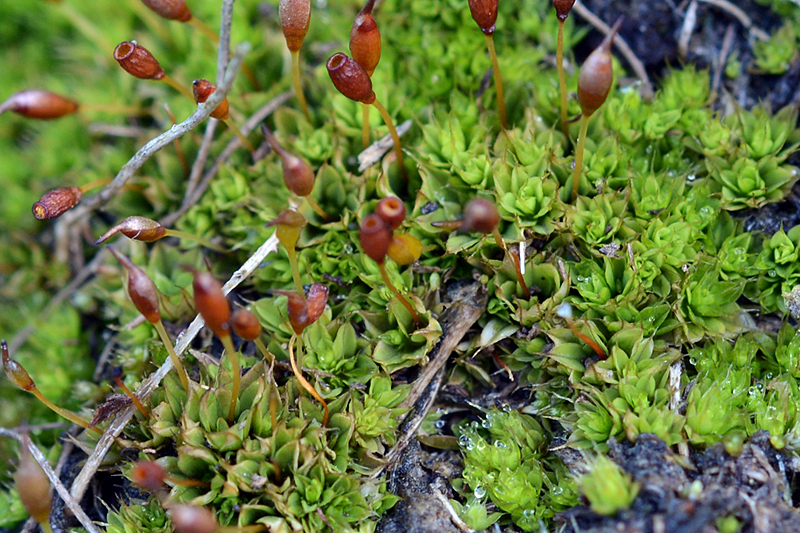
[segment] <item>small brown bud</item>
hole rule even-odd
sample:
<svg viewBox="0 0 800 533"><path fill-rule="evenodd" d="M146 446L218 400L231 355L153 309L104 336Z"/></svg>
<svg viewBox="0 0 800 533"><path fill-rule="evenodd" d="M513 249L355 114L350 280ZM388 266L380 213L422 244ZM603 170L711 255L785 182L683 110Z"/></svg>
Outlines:
<svg viewBox="0 0 800 533"><path fill-rule="evenodd" d="M0 106L0 115L6 111L12 111L28 118L37 119L53 119L74 113L78 110L79 104L72 100L51 92L37 89L30 89L13 94L4 102Z"/></svg>
<svg viewBox="0 0 800 533"><path fill-rule="evenodd" d="M187 22L192 18L192 14L184 0L142 0L143 4L162 17L171 20L176 20L182 22Z"/></svg>
<svg viewBox="0 0 800 533"><path fill-rule="evenodd" d="M193 81L193 93L196 104L204 103L217 89L216 85L204 79L198 79ZM226 97L209 116L221 120L226 120L229 116L229 105Z"/></svg>
<svg viewBox="0 0 800 533"><path fill-rule="evenodd" d="M361 65L370 77L371 77L380 59L381 51L381 38L377 23L372 12L375 4L375 0L369 0L365 6L357 15L351 28L349 47L353 59Z"/></svg>
<svg viewBox="0 0 800 533"><path fill-rule="evenodd" d="M147 79L160 80L165 76L165 72L160 66L158 62L148 50L140 46L134 41L125 41L116 46L114 53L114 58L126 72L140 79Z"/></svg>
<svg viewBox="0 0 800 533"><path fill-rule="evenodd" d="M144 242L153 242L164 237L167 232L166 228L156 221L145 217L137 216L132 216L125 219L110 229L99 238L94 245L99 245L118 233L120 233L133 240L138 240Z"/></svg>
<svg viewBox="0 0 800 533"><path fill-rule="evenodd" d="M316 322L324 311L326 306L329 293L329 289L326 285L316 282L311 285L308 291L308 295L306 300L308 311L308 315L306 327Z"/></svg>
<svg viewBox="0 0 800 533"><path fill-rule="evenodd" d="M293 209L284 209L279 215L279 216L267 224L267 227L276 226L283 226L300 229L306 226L308 221L301 213Z"/></svg>
<svg viewBox="0 0 800 533"><path fill-rule="evenodd" d="M465 232L471 231L475 231L486 234L493 232L499 223L500 217L496 207L492 202L484 198L475 198L467 203L465 207L464 216L460 229Z"/></svg>
<svg viewBox="0 0 800 533"><path fill-rule="evenodd" d="M404 266L410 264L419 259L422 251L422 243L415 237L408 234L393 235L386 255L396 263Z"/></svg>
<svg viewBox="0 0 800 533"><path fill-rule="evenodd" d="M26 435L22 440L20 454L20 461L14 477L16 487L23 505L28 514L41 524L48 524L52 502L51 487L50 481L39 464L32 456L28 448L29 439Z"/></svg>
<svg viewBox="0 0 800 533"><path fill-rule="evenodd" d="M154 493L162 490L166 476L166 472L162 466L155 462L142 460L135 463L130 474L132 482L136 485L150 492Z"/></svg>
<svg viewBox="0 0 800 533"><path fill-rule="evenodd" d="M230 305L219 281L208 272L200 271L195 271L193 284L195 305L208 327L220 338L230 336L230 326L229 322L231 313Z"/></svg>
<svg viewBox="0 0 800 533"><path fill-rule="evenodd" d="M494 33L498 10L498 0L469 0L469 6L472 17L485 35L491 35Z"/></svg>
<svg viewBox="0 0 800 533"><path fill-rule="evenodd" d="M261 129L271 147L278 155L281 159L283 164L283 175L285 184L290 191L299 196L304 197L308 196L313 190L315 179L315 175L313 170L308 163L284 149L266 125L262 124Z"/></svg>
<svg viewBox="0 0 800 533"><path fill-rule="evenodd" d="M234 312L231 320L231 324L234 332L243 339L248 341L252 341L258 338L262 331L262 327L258 319L254 313L247 309L241 308Z"/></svg>
<svg viewBox="0 0 800 533"><path fill-rule="evenodd" d="M389 227L389 229L393 231L399 228L406 216L406 207L402 201L395 197L386 197L381 199L376 207L375 212Z"/></svg>
<svg viewBox="0 0 800 533"><path fill-rule="evenodd" d="M367 104L372 104L375 100L375 95L372 89L372 83L370 77L361 65L344 53L337 53L330 57L326 65L330 77L334 85L339 92L345 96L355 101Z"/></svg>
<svg viewBox="0 0 800 533"><path fill-rule="evenodd" d="M108 246L109 251L115 256L128 272L128 292L131 299L137 309L145 318L149 322L153 324L160 322L161 318L159 307L158 294L156 286L146 273L132 262L128 257L121 253L112 246Z"/></svg>
<svg viewBox="0 0 800 533"><path fill-rule="evenodd" d="M175 505L170 511L172 525L177 533L216 533L219 528L212 512L206 508L187 505Z"/></svg>
<svg viewBox="0 0 800 533"><path fill-rule="evenodd" d="M305 298L295 291L272 291L276 294L286 295L288 302L288 312L290 324L292 328L297 335L301 335L309 321L308 308Z"/></svg>
<svg viewBox="0 0 800 533"><path fill-rule="evenodd" d="M553 5L556 10L558 19L563 22L567 19L570 12L576 0L552 0Z"/></svg>
<svg viewBox="0 0 800 533"><path fill-rule="evenodd" d="M281 25L286 41L288 49L293 52L297 52L301 49L303 41L308 31L310 22L311 10L310 0L280 0L279 7L279 14Z"/></svg>
<svg viewBox="0 0 800 533"><path fill-rule="evenodd" d="M578 84L578 99L583 115L588 117L601 107L606 100L613 82L613 71L611 49L613 40L623 21L622 16L615 23L598 48L591 53L581 67Z"/></svg>
<svg viewBox="0 0 800 533"><path fill-rule="evenodd" d="M392 237L391 231L384 220L378 215L374 213L365 217L361 224L359 235L363 251L372 259L381 265L384 262Z"/></svg>
<svg viewBox="0 0 800 533"><path fill-rule="evenodd" d="M47 220L59 217L64 213L77 205L82 197L82 190L78 187L73 186L51 190L43 195L32 207L33 215L39 220Z"/></svg>

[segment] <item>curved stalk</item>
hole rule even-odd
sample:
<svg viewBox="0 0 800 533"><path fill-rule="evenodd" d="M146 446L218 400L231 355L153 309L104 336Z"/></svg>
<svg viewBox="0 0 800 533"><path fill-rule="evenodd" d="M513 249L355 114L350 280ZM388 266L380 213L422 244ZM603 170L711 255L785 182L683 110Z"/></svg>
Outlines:
<svg viewBox="0 0 800 533"><path fill-rule="evenodd" d="M324 410L323 427L327 427L329 412L327 404L321 396L303 376L296 362L294 350L294 346L297 340L297 336L295 333L290 340L288 348L290 363L295 376L302 387L304 389L313 397L322 404ZM300 353L300 349L298 345L298 353Z"/></svg>
<svg viewBox="0 0 800 533"><path fill-rule="evenodd" d="M391 116L385 107L381 104L379 100L375 99L372 103L379 111L388 128L393 141L397 161L403 180L407 182L408 178L404 162L404 158L400 138L393 123Z"/></svg>
<svg viewBox="0 0 800 533"><path fill-rule="evenodd" d="M518 256L511 252L507 247L497 227L492 230L492 234L497 244L511 260L514 265L518 282L521 286L526 297L530 300L531 294L522 274L521 267Z"/></svg>
<svg viewBox="0 0 800 533"><path fill-rule="evenodd" d="M45 397L38 388L34 386L30 391L38 399L49 408L57 414L73 423L98 434L102 435L103 431L93 426L91 426L89 422L72 412L62 408L56 405Z"/></svg>
<svg viewBox="0 0 800 533"><path fill-rule="evenodd" d="M296 251L294 247L291 248L287 247L286 249L288 255L293 278L297 290L300 295L304 295L303 285L300 276L298 263L297 258Z"/></svg>
<svg viewBox="0 0 800 533"><path fill-rule="evenodd" d="M563 50L564 28L564 21L559 20L559 24L557 40L557 67L559 80L560 96L561 126L565 138L569 141L568 112L568 104L565 72L563 66Z"/></svg>
<svg viewBox="0 0 800 533"><path fill-rule="evenodd" d="M245 148L252 153L255 152L255 148L230 117L223 120L223 121L227 126L240 140Z"/></svg>
<svg viewBox="0 0 800 533"><path fill-rule="evenodd" d="M189 381L187 373L175 351L171 341L161 320L160 320L154 324L154 325L162 341L166 348L170 358L188 395L190 391L189 385Z"/></svg>
<svg viewBox="0 0 800 533"><path fill-rule="evenodd" d="M218 33L213 30L206 24L202 21L193 16L187 21L187 22L197 29L199 31L214 43L216 47L219 43L219 37Z"/></svg>
<svg viewBox="0 0 800 533"><path fill-rule="evenodd" d="M134 393L127 387L119 376L116 376L114 379L116 385L122 390L125 395L129 397L134 405L140 412L145 418L149 418L150 414L149 410L145 407Z"/></svg>
<svg viewBox="0 0 800 533"><path fill-rule="evenodd" d="M215 244L208 240L179 230L170 229L166 229L165 236L173 237L183 239L190 240L198 243L205 247L209 248L222 253L226 253L229 251L220 246Z"/></svg>
<svg viewBox="0 0 800 533"><path fill-rule="evenodd" d="M379 263L379 267L384 283L407 310L411 315L417 328L421 323L419 315L410 303L398 290L391 281L390 279L384 263Z"/></svg>
<svg viewBox="0 0 800 533"><path fill-rule="evenodd" d="M325 221L329 220L329 216L321 207L311 195L305 197L308 202L310 207Z"/></svg>
<svg viewBox="0 0 800 533"><path fill-rule="evenodd" d="M255 338L254 342L260 351L267 362L272 366L274 363L274 357L260 338Z"/></svg>
<svg viewBox="0 0 800 533"><path fill-rule="evenodd" d="M311 122L311 116L302 88L300 72L300 61L299 50L291 52L292 70L292 77L294 89L301 109L309 122Z"/></svg>
<svg viewBox="0 0 800 533"><path fill-rule="evenodd" d="M187 89L181 85L173 78L166 74L160 80L169 85L182 94L188 98L193 102L195 101L192 93Z"/></svg>
<svg viewBox="0 0 800 533"><path fill-rule="evenodd" d="M233 424L234 420L240 386L241 371L239 362L238 353L235 349L230 335L227 335L220 338L231 362L232 371L232 385L231 400L227 420L229 424Z"/></svg>
<svg viewBox="0 0 800 533"><path fill-rule="evenodd" d="M370 116L370 108L368 104L362 104L362 145L363 149L367 149L369 145L370 139L370 126L369 122Z"/></svg>
<svg viewBox="0 0 800 533"><path fill-rule="evenodd" d="M493 40L493 35L486 35L487 41L487 45L493 68L495 86L497 94L498 111L502 128L505 130L509 128L505 104L504 97L504 90L501 72Z"/></svg>
<svg viewBox="0 0 800 533"><path fill-rule="evenodd" d="M579 192L580 179L582 170L585 144L585 139L587 134L589 117L585 115L582 115L580 121L580 126L578 142L575 153L576 155L573 181L572 194L571 199L577 199Z"/></svg>

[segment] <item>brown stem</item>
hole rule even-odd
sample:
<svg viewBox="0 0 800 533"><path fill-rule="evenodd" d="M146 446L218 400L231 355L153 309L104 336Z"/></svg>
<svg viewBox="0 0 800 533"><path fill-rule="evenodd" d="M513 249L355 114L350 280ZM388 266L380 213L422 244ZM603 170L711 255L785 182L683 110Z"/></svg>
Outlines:
<svg viewBox="0 0 800 533"><path fill-rule="evenodd" d="M497 96L498 109L502 128L506 130L509 128L505 104L503 83L499 63L494 45L493 35L491 34L486 35L487 41L487 45L493 68L494 78Z"/></svg>
<svg viewBox="0 0 800 533"><path fill-rule="evenodd" d="M411 315L416 328L420 326L421 322L419 315L410 303L398 290L392 283L390 279L384 263L379 263L379 267L383 280L386 285L394 295L408 311Z"/></svg>
<svg viewBox="0 0 800 533"><path fill-rule="evenodd" d="M30 389L30 392L49 408L53 411L69 421L98 434L102 435L103 431L90 425L86 420L71 412L56 405L45 397L38 388L34 386L34 387Z"/></svg>
<svg viewBox="0 0 800 533"><path fill-rule="evenodd" d="M298 336L295 333L290 340L289 345L289 358L292 369L300 385L313 397L322 404L324 410L323 427L327 427L329 412L327 404L321 396L303 376L296 363L294 351L294 346ZM298 346L298 353L300 349Z"/></svg>
<svg viewBox="0 0 800 533"><path fill-rule="evenodd" d="M575 324L573 320L568 318L567 321L569 327L573 334L593 349L600 359L604 360L608 357L605 351L592 339L588 336L580 332Z"/></svg>
<svg viewBox="0 0 800 533"><path fill-rule="evenodd" d="M150 413L148 409L143 405L135 394L127 387L119 376L115 376L114 380L117 386L122 390L125 395L129 397L134 405L146 419L150 417Z"/></svg>

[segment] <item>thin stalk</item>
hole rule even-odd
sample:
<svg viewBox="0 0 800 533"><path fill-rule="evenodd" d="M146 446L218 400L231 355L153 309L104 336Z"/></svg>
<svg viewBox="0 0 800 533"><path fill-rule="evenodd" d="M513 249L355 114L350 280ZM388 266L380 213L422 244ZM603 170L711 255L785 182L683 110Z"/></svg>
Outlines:
<svg viewBox="0 0 800 533"><path fill-rule="evenodd" d="M381 104L379 100L375 99L372 103L379 111L387 126L392 137L397 161L403 180L407 182L408 178L404 162L404 158L400 138L394 125L391 117L385 107Z"/></svg>
<svg viewBox="0 0 800 533"><path fill-rule="evenodd" d="M368 104L362 104L362 145L363 149L367 149L369 145L370 139L370 126L369 122L370 116L370 108Z"/></svg>
<svg viewBox="0 0 800 533"><path fill-rule="evenodd" d="M322 404L324 410L323 427L327 427L329 412L327 404L321 396L302 375L295 358L294 347L298 336L295 333L290 340L288 349L290 362L293 371L300 385L313 397ZM300 348L298 344L298 354L300 354Z"/></svg>
<svg viewBox="0 0 800 533"><path fill-rule="evenodd" d="M154 325L162 341L166 348L170 358L188 395L190 391L188 376L185 369L175 351L171 341L164 327L163 322L159 320Z"/></svg>
<svg viewBox="0 0 800 533"><path fill-rule="evenodd" d="M274 363L274 357L260 338L255 338L254 342L264 357L266 361L268 361L271 367Z"/></svg>
<svg viewBox="0 0 800 533"><path fill-rule="evenodd" d="M181 85L173 78L166 74L160 80L169 85L182 94L194 102L194 97L192 93L187 89Z"/></svg>
<svg viewBox="0 0 800 533"><path fill-rule="evenodd" d="M167 229L165 235L166 236L189 240L196 242L206 247L222 253L226 253L229 251L220 246L215 244L208 240L179 230L171 229Z"/></svg>
<svg viewBox="0 0 800 533"><path fill-rule="evenodd" d="M557 39L557 67L559 79L560 95L561 121L561 128L565 137L569 142L568 111L568 104L565 72L563 66L563 50L564 28L564 21L559 20L558 34Z"/></svg>
<svg viewBox="0 0 800 533"><path fill-rule="evenodd" d="M49 521L45 521L45 522L38 523L42 529L44 533L53 533Z"/></svg>
<svg viewBox="0 0 800 533"><path fill-rule="evenodd" d="M83 185L79 186L81 193L85 193L95 188L101 187L111 183L112 180L108 178L100 178L91 181Z"/></svg>
<svg viewBox="0 0 800 533"><path fill-rule="evenodd" d="M34 386L30 391L35 396L50 409L59 415L73 423L98 434L102 435L103 431L95 427L91 426L89 422L72 412L62 408L56 405L45 397L38 388Z"/></svg>
<svg viewBox="0 0 800 533"><path fill-rule="evenodd" d="M132 115L141 116L146 115L150 112L147 109L136 106L115 105L109 104L101 104L81 104L79 107L79 111L84 113L91 112L102 112L126 115Z"/></svg>
<svg viewBox="0 0 800 533"><path fill-rule="evenodd" d="M301 109L309 122L311 122L311 116L302 88L300 73L300 59L299 50L291 52L292 70L292 77L294 89L300 105Z"/></svg>
<svg viewBox="0 0 800 533"><path fill-rule="evenodd" d="M227 420L229 424L233 424L237 404L240 385L241 371L239 362L238 353L235 349L230 335L225 336L220 338L231 362L232 372L232 385L231 400Z"/></svg>
<svg viewBox="0 0 800 533"><path fill-rule="evenodd" d="M98 47L98 50L113 50L114 44L104 38L95 25L81 13L72 8L69 3L63 2L58 2L59 7L66 18L90 40Z"/></svg>
<svg viewBox="0 0 800 533"><path fill-rule="evenodd" d="M124 383L121 378L117 377L114 380L117 386L122 390L124 394L130 398L134 405L145 417L145 418L149 418L150 414L149 410L142 404L138 398Z"/></svg>
<svg viewBox="0 0 800 533"><path fill-rule="evenodd" d="M230 117L223 120L223 121L228 127L240 140L245 148L252 153L255 152L255 148L237 126Z"/></svg>
<svg viewBox="0 0 800 533"><path fill-rule="evenodd" d="M501 126L505 131L509 128L505 104L504 97L504 91L501 72L493 40L493 35L486 35L487 41L487 45L490 57L493 67L494 79L497 95L498 111L499 111Z"/></svg>
<svg viewBox="0 0 800 533"><path fill-rule="evenodd" d="M188 20L189 25L190 24L203 34L214 43L215 46L219 45L219 41L220 41L218 33L212 29L202 21L197 18L193 16Z"/></svg>
<svg viewBox="0 0 800 533"><path fill-rule="evenodd" d="M589 117L585 115L582 115L580 121L580 127L577 147L576 148L576 155L571 199L577 199L579 192L580 179L582 170L585 140L587 134Z"/></svg>
<svg viewBox="0 0 800 533"><path fill-rule="evenodd" d="M526 298L530 299L531 296L530 291L526 283L522 274L520 262L518 257L508 249L498 229L495 227L492 232L492 234L497 244L511 260L514 265L518 282L521 286L526 297Z"/></svg>
<svg viewBox="0 0 800 533"><path fill-rule="evenodd" d="M602 348L592 339L578 330L573 320L571 319L567 319L568 325L573 334L593 349L600 359L605 360L608 356Z"/></svg>
<svg viewBox="0 0 800 533"><path fill-rule="evenodd" d="M329 216L321 207L311 195L305 197L309 204L312 209L324 220L329 220Z"/></svg>
<svg viewBox="0 0 800 533"><path fill-rule="evenodd" d="M300 295L304 295L303 285L300 277L299 268L298 264L297 259L296 251L294 247L286 247L287 252L294 281L297 290Z"/></svg>
<svg viewBox="0 0 800 533"><path fill-rule="evenodd" d="M379 267L383 280L386 285L394 295L408 311L414 320L415 326L419 326L421 323L419 315L410 303L398 290L392 283L390 279L384 263L380 263Z"/></svg>

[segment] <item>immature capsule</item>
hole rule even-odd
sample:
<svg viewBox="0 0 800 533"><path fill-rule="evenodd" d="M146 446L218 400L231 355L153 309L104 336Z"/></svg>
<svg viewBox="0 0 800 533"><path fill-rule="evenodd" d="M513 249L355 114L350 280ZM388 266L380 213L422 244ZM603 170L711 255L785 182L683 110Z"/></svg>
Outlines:
<svg viewBox="0 0 800 533"><path fill-rule="evenodd" d="M248 341L252 341L260 337L262 331L262 327L258 319L254 313L247 309L241 308L234 312L231 319L231 323L234 333L243 339Z"/></svg>
<svg viewBox="0 0 800 533"><path fill-rule="evenodd" d="M614 38L624 19L620 18L615 23L598 48L592 52L581 67L578 84L578 99L583 116L591 116L606 100L613 82L613 73L611 47Z"/></svg>
<svg viewBox="0 0 800 533"><path fill-rule="evenodd" d="M52 92L36 89L31 89L14 93L4 102L0 106L0 115L6 111L12 111L28 118L49 120L57 118L74 113L79 109L79 103Z"/></svg>
<svg viewBox="0 0 800 533"><path fill-rule="evenodd" d="M311 9L310 0L280 0L279 7L279 16L283 33L285 37L288 49L293 52L297 52L301 49L303 41L308 31L310 23Z"/></svg>
<svg viewBox="0 0 800 533"><path fill-rule="evenodd" d="M282 160L283 176L286 187L295 194L302 197L307 197L313 190L315 179L315 175L313 170L310 165L298 157L289 152L281 145L268 127L262 124L261 128L263 133L269 144Z"/></svg>
<svg viewBox="0 0 800 533"><path fill-rule="evenodd" d="M40 200L33 204L32 209L33 215L39 220L47 220L56 218L60 216L77 205L81 199L83 193L80 187L73 186L51 190L43 195Z"/></svg>
<svg viewBox="0 0 800 533"><path fill-rule="evenodd" d="M162 17L171 20L176 20L182 22L187 22L192 18L192 14L184 0L142 0L143 4Z"/></svg>
<svg viewBox="0 0 800 533"><path fill-rule="evenodd" d="M388 248L387 255L396 263L403 266L411 264L420 258L422 250L422 243L415 237L408 234L392 235L392 239Z"/></svg>
<svg viewBox="0 0 800 533"><path fill-rule="evenodd" d="M218 533L219 527L212 512L206 508L189 505L177 505L170 508L170 514L172 525L177 533Z"/></svg>
<svg viewBox="0 0 800 533"><path fill-rule="evenodd" d="M576 0L552 0L553 5L556 10L558 19L563 22L567 19L570 12Z"/></svg>
<svg viewBox="0 0 800 533"><path fill-rule="evenodd" d="M147 79L160 80L165 77L165 73L158 62L148 50L136 43L136 41L125 41L116 46L114 53L114 58L125 71L134 76L141 79Z"/></svg>
<svg viewBox="0 0 800 533"><path fill-rule="evenodd" d="M469 6L472 17L485 35L491 35L494 33L498 10L498 0L469 0Z"/></svg>
<svg viewBox="0 0 800 533"><path fill-rule="evenodd" d="M383 264L391 242L392 236L391 231L384 220L377 213L372 213L364 218L360 226L359 236L363 251L372 259L379 264Z"/></svg>
<svg viewBox="0 0 800 533"><path fill-rule="evenodd" d="M138 311L144 316L147 321L153 324L159 323L161 319L159 307L158 292L154 283L144 271L136 265L127 257L118 251L112 246L107 247L112 253L128 271L128 292L130 297Z"/></svg>
<svg viewBox="0 0 800 533"><path fill-rule="evenodd" d="M220 338L230 336L230 326L229 322L231 313L230 305L223 291L222 286L216 278L206 271L195 271L193 285L195 305L208 327Z"/></svg>
<svg viewBox="0 0 800 533"><path fill-rule="evenodd" d="M51 485L49 479L39 464L32 456L28 448L29 439L26 434L22 440L20 454L20 462L14 475L15 485L23 506L28 514L41 524L48 524L52 502Z"/></svg>
<svg viewBox="0 0 800 533"><path fill-rule="evenodd" d="M375 95L372 89L372 83L370 77L360 64L345 54L340 52L330 57L326 65L330 77L334 85L339 92L352 100L368 104L372 104L375 100Z"/></svg>
<svg viewBox="0 0 800 533"><path fill-rule="evenodd" d="M141 460L136 462L131 471L131 479L134 484L150 492L154 493L158 492L163 488L166 476L166 473L163 467L157 463L152 461Z"/></svg>
<svg viewBox="0 0 800 533"><path fill-rule="evenodd" d="M377 23L372 12L375 4L375 0L369 0L363 9L359 12L354 21L351 29L349 47L353 59L361 65L370 77L371 77L376 67L380 60L381 50L381 38Z"/></svg>
<svg viewBox="0 0 800 533"><path fill-rule="evenodd" d="M474 198L467 203L464 210L464 217L460 229L465 232L474 231L485 234L492 233L497 227L500 221L500 217L496 207L492 202L484 198Z"/></svg>
<svg viewBox="0 0 800 533"><path fill-rule="evenodd" d="M154 242L166 236L167 231L165 227L156 221L145 217L137 216L130 216L111 228L96 241L94 245L99 245L118 233L120 233L133 240L138 240L144 242Z"/></svg>
<svg viewBox="0 0 800 533"><path fill-rule="evenodd" d="M217 89L216 85L205 79L198 79L193 81L193 94L196 104L204 103ZM226 97L215 109L210 115L211 117L225 121L229 116L229 104Z"/></svg>

